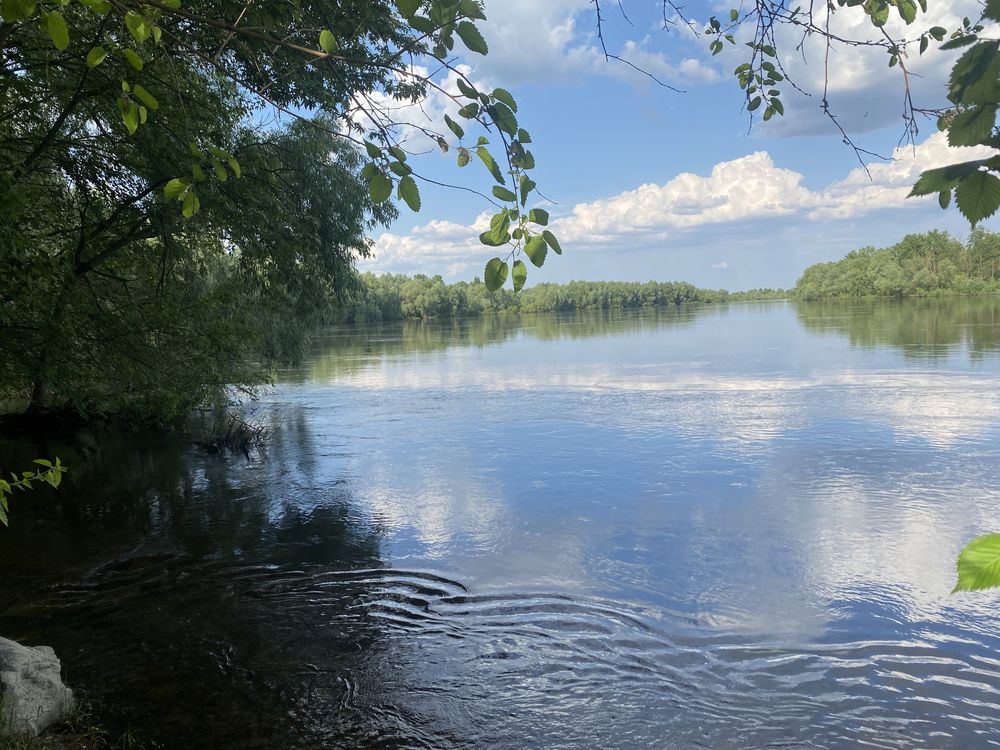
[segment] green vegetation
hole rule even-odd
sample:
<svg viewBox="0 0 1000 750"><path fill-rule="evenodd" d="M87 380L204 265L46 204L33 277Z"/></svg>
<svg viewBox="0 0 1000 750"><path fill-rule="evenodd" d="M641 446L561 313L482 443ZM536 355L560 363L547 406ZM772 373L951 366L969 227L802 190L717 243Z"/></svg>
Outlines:
<svg viewBox="0 0 1000 750"><path fill-rule="evenodd" d="M961 553L957 563L958 573L958 581L954 591L972 591L1000 587L1000 534L990 534L978 538L967 545Z"/></svg>
<svg viewBox="0 0 1000 750"><path fill-rule="evenodd" d="M909 235L892 247L881 249L869 247L854 251L839 261L816 264L806 269L793 290L794 296L805 301L838 298L900 297L1000 293L1000 234L974 229L965 244L940 231Z"/></svg>
<svg viewBox="0 0 1000 750"><path fill-rule="evenodd" d="M26 491L32 488L34 482L41 482L49 485L54 488L58 488L66 469L57 457L54 463L46 459L35 459L34 463L41 469L23 471L19 477L16 473L12 473L10 482L0 479L0 524L6 526L8 522L9 503L8 496L15 490Z"/></svg>
<svg viewBox="0 0 1000 750"><path fill-rule="evenodd" d="M89 701L78 699L71 714L38 737L0 733L0 750L67 750L71 748L81 750L152 750L161 746L141 739L132 731L117 733L108 730L97 717L98 707Z"/></svg>
<svg viewBox="0 0 1000 750"><path fill-rule="evenodd" d="M340 319L351 322L401 320L505 314L674 306L687 303L712 303L786 298L789 293L779 289L761 289L742 292L702 289L686 282L598 282L576 281L565 284L542 283L515 293L505 290L492 291L479 280L446 284L440 276L377 275L368 273L361 276L360 290L340 312Z"/></svg>

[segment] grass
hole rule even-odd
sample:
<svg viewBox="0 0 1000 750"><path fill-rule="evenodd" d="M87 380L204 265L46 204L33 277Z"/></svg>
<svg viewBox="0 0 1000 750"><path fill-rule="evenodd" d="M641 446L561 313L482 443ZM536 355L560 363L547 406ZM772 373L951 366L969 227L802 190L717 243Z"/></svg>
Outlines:
<svg viewBox="0 0 1000 750"><path fill-rule="evenodd" d="M140 739L135 732L129 731L119 734L113 734L104 727L96 716L94 703L78 699L73 712L61 722L51 727L39 737L20 735L0 734L0 750L153 750L160 745Z"/></svg>

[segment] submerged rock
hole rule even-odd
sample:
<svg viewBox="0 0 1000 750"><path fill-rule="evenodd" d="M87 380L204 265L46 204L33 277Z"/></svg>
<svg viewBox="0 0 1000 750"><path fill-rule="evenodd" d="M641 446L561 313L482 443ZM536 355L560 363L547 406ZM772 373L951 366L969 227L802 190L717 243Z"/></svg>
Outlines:
<svg viewBox="0 0 1000 750"><path fill-rule="evenodd" d="M71 712L73 705L73 692L63 684L61 677L61 665L53 650L48 646L28 647L0 637L0 735L6 733L36 735Z"/></svg>

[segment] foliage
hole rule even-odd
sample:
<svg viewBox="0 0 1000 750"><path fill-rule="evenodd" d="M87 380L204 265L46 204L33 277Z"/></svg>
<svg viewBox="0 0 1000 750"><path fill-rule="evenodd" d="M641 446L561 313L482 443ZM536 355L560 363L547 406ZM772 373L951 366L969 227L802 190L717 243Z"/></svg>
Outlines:
<svg viewBox="0 0 1000 750"><path fill-rule="evenodd" d="M422 128L444 151L457 150L459 167L478 160L496 183L491 190L499 211L480 240L491 247L509 247L505 258L497 258L500 268L522 252L539 267L548 249L562 253L558 243L547 229L548 213L526 205L537 186L528 173L536 167L529 133L518 123L516 99L506 90L480 91L453 62L457 39L471 53L486 55L489 49L476 24L486 18L479 0L418 0L332 3L326 0L277 7L214 1L187 8L180 2L81 0L52 7L27 0L7 0L1 4L9 72L32 75L35 56L56 60L79 75L74 96L55 119L57 127L91 98L90 83L102 79L97 105L117 110L107 121L131 136L146 134L188 167L166 174L155 186L166 202L179 202L182 216L189 219L201 210L205 192L244 173L243 161L219 132L175 128L166 139L153 125L159 120L186 115L203 104L180 84L185 74L223 86L233 94L228 109L246 115L267 109L316 124L301 111L319 111L332 121L318 126L335 139L352 141L363 149L369 161L360 172L375 205L388 201L393 194L415 212L421 204L417 179L391 115L372 103L372 93L383 92L390 98L417 100L430 89L437 89L460 106L458 116L489 131L500 151L490 151L490 138L482 134L470 145L463 126L446 115L437 130ZM418 67L422 60L457 75L458 93L445 91ZM43 102L48 82L21 100ZM15 174L41 157L34 148Z"/></svg>
<svg viewBox="0 0 1000 750"><path fill-rule="evenodd" d="M686 18L684 5L674 0L661 0L664 25L679 24L707 37L710 54L719 55L728 46L746 46L749 54L732 72L744 96L744 106L752 122L759 115L765 122L784 113L783 93L789 88L807 96L819 95L820 107L864 166L866 158L877 155L858 147L840 124L829 97L829 78L837 65L850 66L852 62L836 55L842 48L884 51L888 67L900 70L903 93L904 140L915 144L922 118L935 119L939 130L947 131L949 144L960 147L981 146L1000 148L1000 137L995 132L997 112L1000 108L1000 40L988 37L1000 20L1000 0L983 0L983 11L978 19L963 18L957 29L922 24L922 14L927 12L928 0L832 0L826 3L789 4L781 0L756 0L731 9L725 14L710 17L703 28ZM973 226L994 214L1000 206L1000 157L990 156L925 171L914 186L910 196L937 194L942 208L948 208L953 198L959 209ZM909 60L929 52L933 44L941 51L965 49L951 68L946 100L921 107L913 101ZM805 57L809 40L817 40L823 45L824 83L821 92L807 91L791 78L785 63L790 57ZM833 25L834 16L844 13L863 14L862 34L843 36ZM600 0L594 0L600 42L604 42ZM887 24L893 16L902 21L905 31L896 35ZM604 47L606 57L622 60Z"/></svg>
<svg viewBox="0 0 1000 750"><path fill-rule="evenodd" d="M946 294L976 294L1000 292L1000 234L974 229L965 245L943 232L933 231L922 234L908 235L893 247L882 249L868 247L853 251L839 261L816 264L806 269L794 287L794 296L806 300L837 298L896 297L928 296Z"/></svg>
<svg viewBox="0 0 1000 750"><path fill-rule="evenodd" d="M576 281L561 285L549 283L539 284L515 293L505 289L493 291L481 281L446 284L441 277L367 274L362 275L360 289L351 302L338 312L337 320L359 321L398 320L598 309L621 309L668 306L699 302L720 302L755 299L778 299L788 296L783 290L755 290L747 292L701 289L685 282L592 282Z"/></svg>
<svg viewBox="0 0 1000 750"><path fill-rule="evenodd" d="M969 543L961 552L957 562L958 578L954 591L972 591L1000 587L1000 534L989 534L980 537Z"/></svg>
<svg viewBox="0 0 1000 750"><path fill-rule="evenodd" d="M8 525L9 502L8 497L16 490L25 491L31 489L34 482L42 482L55 488L59 487L63 475L67 470L57 457L54 464L46 459L35 459L34 463L42 468L35 470L24 470L19 477L16 473L12 473L10 482L0 479L0 524Z"/></svg>
<svg viewBox="0 0 1000 750"><path fill-rule="evenodd" d="M521 254L538 266L559 243L545 228L549 215L528 203L536 192L529 133L518 123L516 100L504 89L481 93L451 63L458 42L475 54L489 51L475 25L484 18L480 4L471 0L310 2L281 6L214 0L191 8L172 2L83 0L55 5L11 0L2 3L3 66L0 79L0 400L38 412L60 408L87 417L107 414L150 423L172 420L199 404L226 401L226 386L248 391L266 380L271 367L300 353L306 333L357 284L353 261L369 254L368 233L397 216L390 195L417 211L421 203L417 180L390 109L371 104L375 93L397 100L417 100L438 85L419 71L421 60L459 75L459 92L444 92L461 107L462 125L446 116L438 133L425 128L444 151L455 150L460 166L475 160L485 166L499 212L483 240L507 252L490 263L523 286L526 270Z"/></svg>

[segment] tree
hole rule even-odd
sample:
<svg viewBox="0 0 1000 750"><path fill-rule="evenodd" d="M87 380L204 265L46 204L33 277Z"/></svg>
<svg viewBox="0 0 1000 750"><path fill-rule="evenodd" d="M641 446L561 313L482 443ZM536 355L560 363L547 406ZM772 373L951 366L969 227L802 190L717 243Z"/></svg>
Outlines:
<svg viewBox="0 0 1000 750"><path fill-rule="evenodd" d="M484 18L480 4L471 0L310 2L281 6L220 0L183 6L178 0L82 0L66 3L7 0L0 4L3 67L0 71L0 275L0 382L7 396L22 394L35 414L57 407L82 414L109 413L159 421L183 414L198 402L226 396L226 386L250 388L266 379L268 365L293 354L326 307L357 289L353 260L369 254L368 232L396 216L391 194L415 211L420 205L419 187L394 121L373 96L412 101L439 85L417 70L421 60L447 70L457 41L476 54L488 52L476 23ZM545 210L527 207L532 192L530 136L517 122L514 97L500 89L486 94L458 76L465 127L447 116L435 138L443 150L455 149L460 166L476 160L486 167L499 211L482 241L508 250L492 262L491 284L503 280L522 251L538 266L559 243L544 230ZM512 267L515 285L524 284L525 266L519 259ZM484 135L465 136L470 122Z"/></svg>

